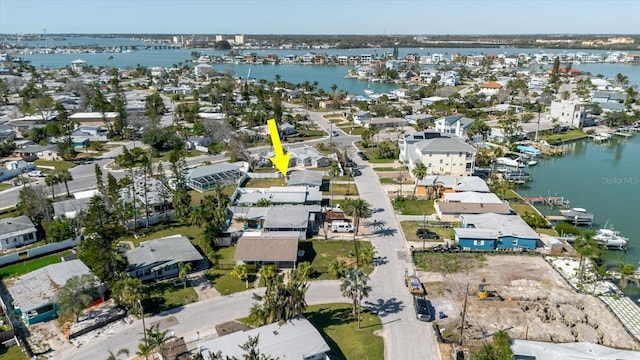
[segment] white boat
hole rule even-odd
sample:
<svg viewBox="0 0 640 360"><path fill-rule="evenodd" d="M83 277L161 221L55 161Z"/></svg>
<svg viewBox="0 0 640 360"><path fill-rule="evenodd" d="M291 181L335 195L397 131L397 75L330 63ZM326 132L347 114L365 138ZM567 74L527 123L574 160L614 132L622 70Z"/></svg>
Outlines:
<svg viewBox="0 0 640 360"><path fill-rule="evenodd" d="M520 168L525 167L525 163L523 162L521 157L511 154L508 155L504 157L500 157L496 158L496 164L499 165L503 165L512 167L516 167Z"/></svg>
<svg viewBox="0 0 640 360"><path fill-rule="evenodd" d="M375 93L374 90L372 90L368 88L364 90L364 93L367 95L371 95Z"/></svg>
<svg viewBox="0 0 640 360"><path fill-rule="evenodd" d="M625 237L620 236L618 232L611 229L605 229L599 229L593 237L596 240L604 245L610 249L624 250L627 246L629 239Z"/></svg>
<svg viewBox="0 0 640 360"><path fill-rule="evenodd" d="M538 164L538 161L536 160L529 160L528 162L527 160L527 165L530 166L534 166Z"/></svg>
<svg viewBox="0 0 640 360"><path fill-rule="evenodd" d="M594 141L607 141L611 139L612 138L612 134L607 132L601 131L600 131L593 133L591 136Z"/></svg>

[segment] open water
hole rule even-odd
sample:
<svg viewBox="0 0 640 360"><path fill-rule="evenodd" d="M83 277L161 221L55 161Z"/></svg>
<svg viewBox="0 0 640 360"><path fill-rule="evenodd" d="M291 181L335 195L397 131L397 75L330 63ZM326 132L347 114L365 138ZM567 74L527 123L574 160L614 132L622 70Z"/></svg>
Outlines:
<svg viewBox="0 0 640 360"><path fill-rule="evenodd" d="M528 186L515 188L523 197L551 196L560 196L570 201L570 206L584 208L595 215L593 227L611 227L630 239L628 251L607 251L605 256L606 262L616 268L621 260L639 267L640 255L640 132L629 138L616 136L608 143L596 143L589 139L579 141L566 145L567 152L566 156L541 159L539 164L528 169L534 179ZM640 298L640 288L630 286L625 292L635 298ZM557 208L553 210L545 206L539 206L540 211L549 214L553 212L557 215Z"/></svg>
<svg viewBox="0 0 640 360"><path fill-rule="evenodd" d="M571 206L585 208L596 215L596 226L611 226L630 239L628 252L607 251L606 262L616 267L619 261L640 265L640 152L640 133L631 138L617 137L608 143L596 144L587 139L567 145L568 153L563 157L543 159L538 165L529 169L534 179L528 187L516 189L522 196L562 196L571 201ZM231 71L237 76L246 77L250 72L251 78L273 81L278 74L283 80L296 84L317 81L319 87L330 93L331 85L336 84L339 90L361 95L368 86L373 90L380 93L387 92L398 86L392 84L372 83L344 78L350 66L212 64L217 71ZM56 68L67 66L72 60L81 59L93 66L114 66L120 68L135 68L138 64L146 67L184 64L195 65L189 61L193 51L211 55L222 55L229 52L222 51L195 49L151 49L122 53L37 54L21 55L37 67ZM500 54L577 52L581 50L565 50L498 48L412 48L400 50L400 56L414 52L422 56L440 52L446 56L456 52L465 55ZM142 41L125 38L70 37L57 43L52 40L22 43L30 47L47 46L93 45L107 47L142 45ZM640 84L640 65L599 63L587 63L572 66L593 75L600 74L612 79L619 73L626 75L631 84ZM259 55L275 54L279 56L312 52L346 55L355 54L382 54L392 49L324 49L318 50L251 50ZM636 299L640 297L640 287L630 287L625 291ZM605 50L582 50L591 53L601 53ZM550 209L540 209L546 213Z"/></svg>

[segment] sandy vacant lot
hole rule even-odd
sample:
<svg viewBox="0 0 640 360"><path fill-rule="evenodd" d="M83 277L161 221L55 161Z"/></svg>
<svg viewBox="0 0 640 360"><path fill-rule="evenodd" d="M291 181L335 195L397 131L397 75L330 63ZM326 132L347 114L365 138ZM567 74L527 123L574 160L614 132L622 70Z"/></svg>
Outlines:
<svg viewBox="0 0 640 360"><path fill-rule="evenodd" d="M510 255L474 257L470 254L431 254L430 263L439 261L432 256L458 257L456 268L448 267L450 273L422 271L418 273L427 288L428 297L435 309L437 322L446 334L459 334L465 294L468 285L467 308L463 338L481 340L489 337L498 330L507 330L512 338L543 341L562 342L587 341L617 348L638 349L640 345L626 333L618 319L595 297L576 293L564 280L543 258L536 256L516 256ZM490 298L482 300L477 297L478 286L484 278ZM448 317L438 320L438 311L443 312ZM470 256L465 258L460 255Z"/></svg>

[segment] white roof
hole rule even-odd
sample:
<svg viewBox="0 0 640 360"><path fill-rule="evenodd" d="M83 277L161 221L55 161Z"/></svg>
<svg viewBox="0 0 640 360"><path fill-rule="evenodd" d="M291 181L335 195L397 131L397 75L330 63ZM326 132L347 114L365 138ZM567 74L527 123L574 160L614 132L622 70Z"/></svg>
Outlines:
<svg viewBox="0 0 640 360"><path fill-rule="evenodd" d="M418 181L418 185L425 186L440 185L446 188L450 188L457 191L491 192L486 182L478 176L464 176L442 175L429 175Z"/></svg>
<svg viewBox="0 0 640 360"><path fill-rule="evenodd" d="M249 337L259 336L258 348L261 353L269 355L274 358L285 359L301 359L316 358L315 355L324 354L331 350L317 329L306 319L300 317L290 320L282 325L275 323L247 331L240 331L211 340L199 343L198 348L205 360L210 360L209 352L214 353L221 351L223 355L228 357L243 358L244 351L239 346L245 343Z"/></svg>
<svg viewBox="0 0 640 360"><path fill-rule="evenodd" d="M615 349L600 345L586 342L566 343L552 343L522 340L512 340L511 346L515 360L527 356L535 359L554 360L574 359L589 360L635 360L640 359L640 352Z"/></svg>
<svg viewBox="0 0 640 360"><path fill-rule="evenodd" d="M468 225L473 224L475 229L465 229L470 230L477 231L477 229L496 231L500 237L503 236L512 236L520 238L535 239L539 239L539 235L518 215L506 215L491 213L484 214L466 214L462 215L464 224Z"/></svg>
<svg viewBox="0 0 640 360"><path fill-rule="evenodd" d="M470 191L463 191L465 192L448 193L444 193L444 197L445 201L450 202L473 203L482 203L486 204L493 203L499 204L504 202L493 193L486 193Z"/></svg>
<svg viewBox="0 0 640 360"><path fill-rule="evenodd" d="M75 113L69 116L69 118L73 120L76 119L102 119L104 114L104 118L114 118L120 115L116 112L107 112L103 113L99 112L78 112L80 113Z"/></svg>

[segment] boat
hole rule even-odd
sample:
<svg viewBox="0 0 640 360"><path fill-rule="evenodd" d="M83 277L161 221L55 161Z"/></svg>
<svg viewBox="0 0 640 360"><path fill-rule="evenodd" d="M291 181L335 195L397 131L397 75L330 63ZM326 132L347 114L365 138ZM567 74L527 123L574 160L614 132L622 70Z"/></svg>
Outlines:
<svg viewBox="0 0 640 360"><path fill-rule="evenodd" d="M502 165L521 168L525 167L525 164L521 156L520 156L516 154L508 154L503 157L499 157L495 160L497 165Z"/></svg>
<svg viewBox="0 0 640 360"><path fill-rule="evenodd" d="M371 95L375 93L374 90L372 90L368 88L364 90L364 93L367 95Z"/></svg>
<svg viewBox="0 0 640 360"><path fill-rule="evenodd" d="M534 166L538 164L538 161L536 160L529 160L528 162L527 160L527 165L530 166Z"/></svg>
<svg viewBox="0 0 640 360"><path fill-rule="evenodd" d="M598 229L596 233L592 238L596 240L600 243L606 246L607 248L612 249L622 250L626 249L629 239L625 237L620 236L618 232L611 229L603 228L605 229Z"/></svg>
<svg viewBox="0 0 640 360"><path fill-rule="evenodd" d="M594 141L607 141L611 139L612 138L612 134L607 132L601 131L599 131L592 134L591 137Z"/></svg>
<svg viewBox="0 0 640 360"><path fill-rule="evenodd" d="M529 173L524 171L518 170L517 171L511 170L507 170L504 174L503 176L505 180L516 182L526 182L530 180L531 178Z"/></svg>
<svg viewBox="0 0 640 360"><path fill-rule="evenodd" d="M560 210L561 215L565 218L565 220L572 223L576 225L588 225L592 224L594 219L594 215L588 212L583 208L572 208L567 210Z"/></svg>

